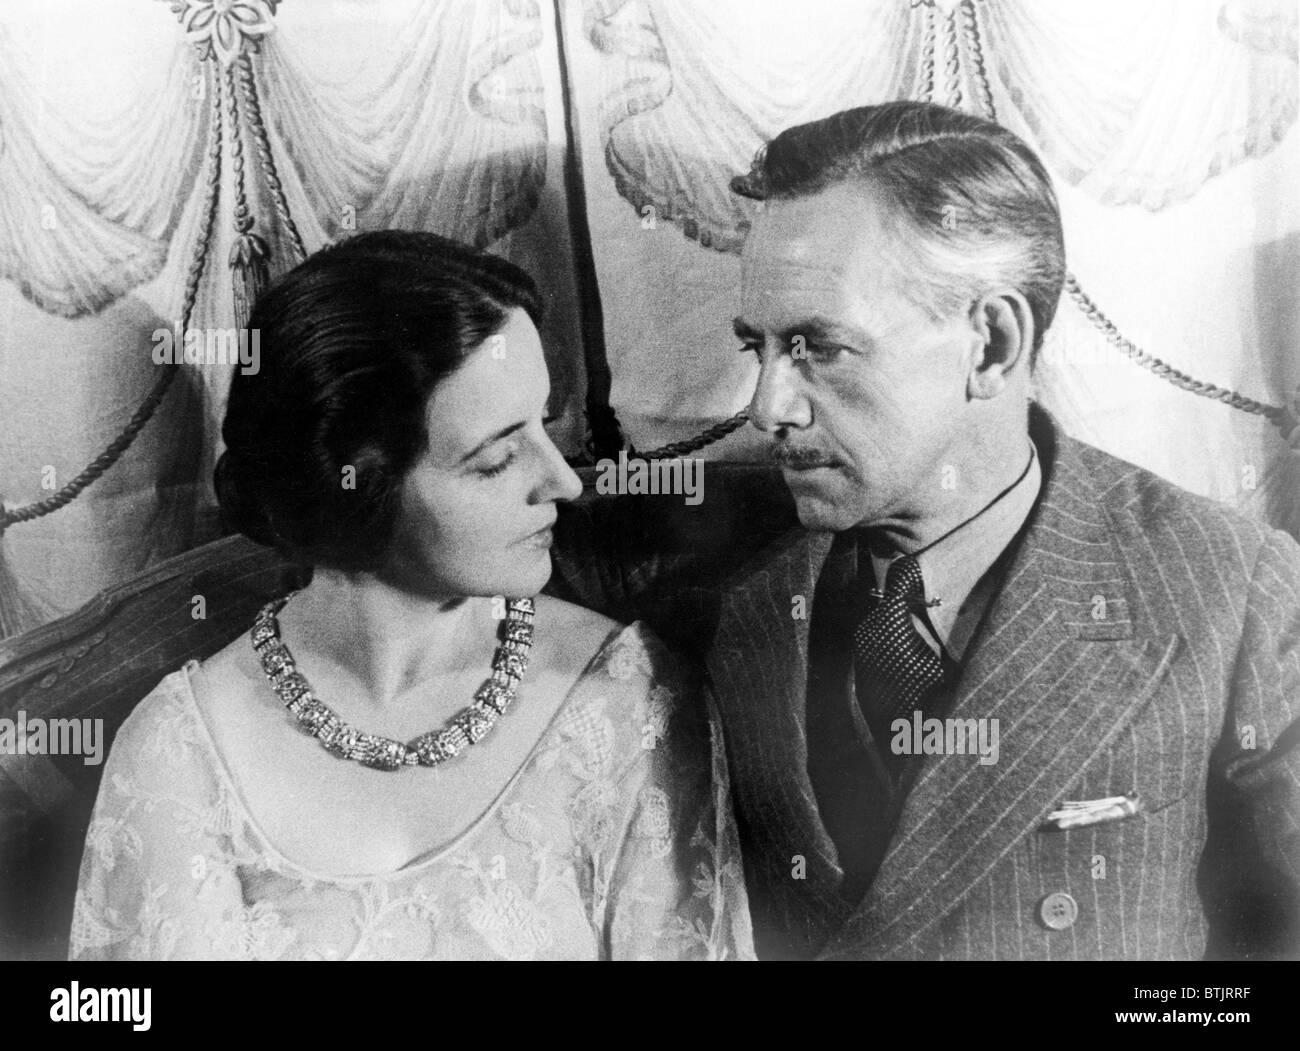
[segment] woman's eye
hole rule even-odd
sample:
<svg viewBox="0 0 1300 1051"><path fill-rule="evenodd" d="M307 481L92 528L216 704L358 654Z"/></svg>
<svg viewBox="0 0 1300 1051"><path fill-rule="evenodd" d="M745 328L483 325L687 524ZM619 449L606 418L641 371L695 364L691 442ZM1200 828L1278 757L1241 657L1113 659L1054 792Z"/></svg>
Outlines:
<svg viewBox="0 0 1300 1051"><path fill-rule="evenodd" d="M514 461L516 457L516 451L512 450L501 459L501 460L494 464L478 469L478 474L483 477L494 477L499 475L505 471Z"/></svg>
<svg viewBox="0 0 1300 1051"><path fill-rule="evenodd" d="M750 343L746 343L741 345L738 349L738 353L749 353L758 354L760 349L758 345Z"/></svg>

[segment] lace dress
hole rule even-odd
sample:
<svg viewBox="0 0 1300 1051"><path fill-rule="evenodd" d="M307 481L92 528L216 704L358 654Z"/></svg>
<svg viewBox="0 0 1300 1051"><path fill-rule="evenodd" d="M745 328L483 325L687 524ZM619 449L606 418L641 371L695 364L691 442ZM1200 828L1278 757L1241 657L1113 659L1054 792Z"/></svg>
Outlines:
<svg viewBox="0 0 1300 1051"><path fill-rule="evenodd" d="M204 673L195 661L165 678L124 723L110 753L88 834L77 891L70 950L72 959L753 959L752 936L720 742L703 719L699 691L687 685L674 660L644 627L634 623L609 640L571 690L528 758L484 814L455 839L392 873L350 877L313 874L281 855L249 815L196 705L192 681Z"/></svg>

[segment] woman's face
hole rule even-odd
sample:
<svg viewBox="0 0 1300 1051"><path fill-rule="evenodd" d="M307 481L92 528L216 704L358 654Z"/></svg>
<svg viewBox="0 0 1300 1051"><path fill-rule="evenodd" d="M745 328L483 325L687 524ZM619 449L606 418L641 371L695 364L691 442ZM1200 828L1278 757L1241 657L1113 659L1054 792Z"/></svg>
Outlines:
<svg viewBox="0 0 1300 1051"><path fill-rule="evenodd" d="M550 548L557 501L575 499L583 485L546 434L543 422L550 384L539 335L527 312L514 308L500 331L472 352L459 369L435 388L427 407L428 448L403 482L403 503L385 575L405 589L443 596L477 595L532 596L540 590L551 574Z"/></svg>

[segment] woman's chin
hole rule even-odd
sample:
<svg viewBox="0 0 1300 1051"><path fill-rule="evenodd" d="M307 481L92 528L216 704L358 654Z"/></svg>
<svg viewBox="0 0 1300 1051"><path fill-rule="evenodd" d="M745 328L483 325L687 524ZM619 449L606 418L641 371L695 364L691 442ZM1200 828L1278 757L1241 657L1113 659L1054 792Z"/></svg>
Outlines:
<svg viewBox="0 0 1300 1051"><path fill-rule="evenodd" d="M385 574L389 584L409 593L442 599L452 596L483 596L530 597L540 592L552 575L553 566L549 548L528 548L514 547L503 549L490 558L475 557L482 564L474 567L459 567L461 572L448 572L447 567L426 565L396 568Z"/></svg>
<svg viewBox="0 0 1300 1051"><path fill-rule="evenodd" d="M518 597L532 596L540 592L550 579L553 568L549 549L540 549L525 559L517 560L517 566L511 566L512 571L502 581L494 593Z"/></svg>

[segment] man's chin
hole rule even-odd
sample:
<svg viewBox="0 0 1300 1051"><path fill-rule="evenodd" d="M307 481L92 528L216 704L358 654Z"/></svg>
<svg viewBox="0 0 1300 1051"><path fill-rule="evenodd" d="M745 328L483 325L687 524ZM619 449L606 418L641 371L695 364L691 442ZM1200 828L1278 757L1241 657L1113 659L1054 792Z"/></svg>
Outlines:
<svg viewBox="0 0 1300 1051"><path fill-rule="evenodd" d="M794 496L798 518L802 526L808 530L837 532L854 526L859 520L860 516L822 495L810 493L796 493Z"/></svg>
<svg viewBox="0 0 1300 1051"><path fill-rule="evenodd" d="M801 524L809 530L838 532L852 527L861 521L864 515L862 492L855 478L848 477L840 468L821 468L809 471L784 470L783 476L794 501Z"/></svg>

